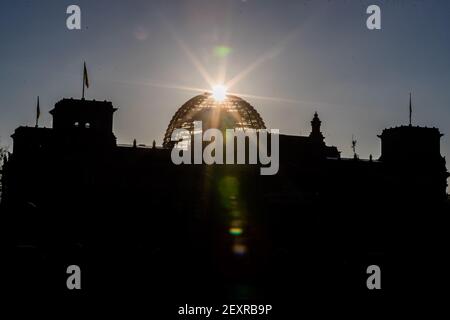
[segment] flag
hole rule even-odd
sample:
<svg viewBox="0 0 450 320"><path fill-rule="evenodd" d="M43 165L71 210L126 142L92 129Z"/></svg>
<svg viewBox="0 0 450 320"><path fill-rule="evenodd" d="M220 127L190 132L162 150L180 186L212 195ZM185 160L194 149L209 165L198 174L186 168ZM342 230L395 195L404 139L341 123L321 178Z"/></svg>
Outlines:
<svg viewBox="0 0 450 320"><path fill-rule="evenodd" d="M85 61L84 63L84 67L83 80L84 83L83 83L88 89L89 87L89 82L87 70Z"/></svg>
<svg viewBox="0 0 450 320"><path fill-rule="evenodd" d="M38 126L38 122L40 115L40 110L39 99L39 95L37 98L36 116L36 127Z"/></svg>

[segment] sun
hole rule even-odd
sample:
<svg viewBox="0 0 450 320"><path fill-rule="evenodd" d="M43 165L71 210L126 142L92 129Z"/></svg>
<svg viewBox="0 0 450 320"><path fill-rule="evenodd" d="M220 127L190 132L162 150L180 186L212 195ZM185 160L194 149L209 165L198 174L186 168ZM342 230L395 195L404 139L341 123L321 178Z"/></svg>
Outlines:
<svg viewBox="0 0 450 320"><path fill-rule="evenodd" d="M220 102L224 101L226 98L227 92L227 88L223 85L214 85L212 89L212 97L213 97L215 101Z"/></svg>

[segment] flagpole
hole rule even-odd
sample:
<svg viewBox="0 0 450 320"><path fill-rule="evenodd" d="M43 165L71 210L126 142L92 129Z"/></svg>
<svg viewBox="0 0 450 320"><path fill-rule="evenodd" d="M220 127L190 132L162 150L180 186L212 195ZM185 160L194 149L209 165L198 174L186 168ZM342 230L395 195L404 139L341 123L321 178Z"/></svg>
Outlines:
<svg viewBox="0 0 450 320"><path fill-rule="evenodd" d="M410 91L409 107L409 126L413 125L412 124L412 106L411 97L411 93Z"/></svg>
<svg viewBox="0 0 450 320"><path fill-rule="evenodd" d="M38 121L40 114L39 98L39 97L38 95L37 100L36 116L35 128L36 127L37 129L38 125Z"/></svg>
<svg viewBox="0 0 450 320"><path fill-rule="evenodd" d="M83 81L82 90L82 100L86 99L85 98L85 61L84 63L83 74L82 83Z"/></svg>
<svg viewBox="0 0 450 320"><path fill-rule="evenodd" d="M83 69L83 80L82 97L83 101L85 98L85 88L89 88L89 83L87 71L86 64L86 62L84 62Z"/></svg>

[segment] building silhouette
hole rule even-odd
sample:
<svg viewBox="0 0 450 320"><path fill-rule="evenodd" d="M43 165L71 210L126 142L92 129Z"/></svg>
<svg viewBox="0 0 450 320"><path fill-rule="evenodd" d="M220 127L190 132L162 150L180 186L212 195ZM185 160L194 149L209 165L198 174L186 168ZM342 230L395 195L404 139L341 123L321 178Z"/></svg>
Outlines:
<svg viewBox="0 0 450 320"><path fill-rule="evenodd" d="M181 297L241 297L245 298L274 297L291 283L296 283L316 294L332 281L328 267L342 275L347 296L359 296L362 289L357 280L362 271L353 274L348 270L361 270L367 263L394 266L400 251L404 262L413 257L431 264L437 259L432 253L440 250L443 236L441 213L448 210L446 189L448 174L439 146L442 135L437 128L402 126L386 129L381 134L381 157L377 159L342 158L337 147L326 145L317 111L311 122L311 133L307 136L280 135L280 168L277 175L261 177L258 165L174 165L171 160L170 133L179 125L189 129L194 119L203 119L214 110L202 104L210 98L206 93L194 98L177 111L168 128L162 146L118 145L113 130L113 116L116 109L111 102L68 99L60 100L50 112L53 117L53 128L19 126L13 134L13 152L4 165L2 208L4 225L8 226L7 236L13 243L43 246L53 252L68 250L88 266L113 259L128 276L121 288L131 289L138 281L142 286L142 273L158 275L150 285ZM227 113L221 124L246 124L256 129L265 127L263 120L251 106L240 98L233 97L233 106L241 118L231 118ZM107 291L108 283L99 279L97 284L91 284L90 292ZM50 257L48 264L69 261L56 254ZM242 285L249 287L248 295L239 296ZM16 259L18 269L29 257ZM393 292L406 283L391 284ZM425 239L416 235L433 230ZM56 288L58 281L45 287ZM222 288L230 286L231 294Z"/></svg>

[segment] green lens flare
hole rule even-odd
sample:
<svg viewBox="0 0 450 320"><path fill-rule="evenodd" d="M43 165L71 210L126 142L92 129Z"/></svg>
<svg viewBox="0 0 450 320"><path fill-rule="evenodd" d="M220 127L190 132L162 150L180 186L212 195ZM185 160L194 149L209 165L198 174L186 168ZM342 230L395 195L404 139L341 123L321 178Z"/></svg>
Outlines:
<svg viewBox="0 0 450 320"><path fill-rule="evenodd" d="M242 235L243 231L243 229L239 227L233 227L229 229L229 233L234 236L238 236Z"/></svg>
<svg viewBox="0 0 450 320"><path fill-rule="evenodd" d="M214 49L214 54L216 57L223 58L227 56L231 53L232 49L230 47L224 46L216 46Z"/></svg>

